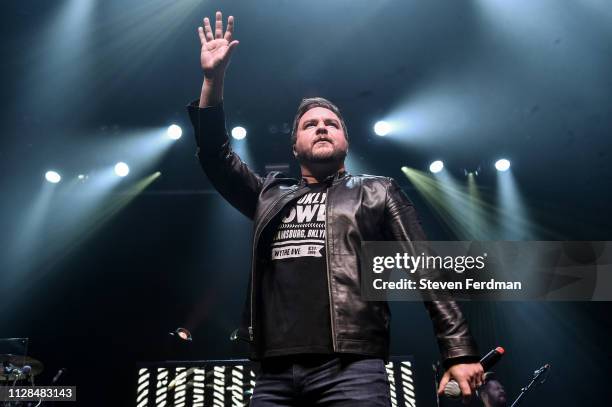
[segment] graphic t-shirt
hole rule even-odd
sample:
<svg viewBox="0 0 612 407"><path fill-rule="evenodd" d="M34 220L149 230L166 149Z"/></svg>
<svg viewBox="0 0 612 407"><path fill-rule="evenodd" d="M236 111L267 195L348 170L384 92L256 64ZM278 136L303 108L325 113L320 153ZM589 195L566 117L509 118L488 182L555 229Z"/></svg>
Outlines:
<svg viewBox="0 0 612 407"><path fill-rule="evenodd" d="M326 265L325 236L326 184L311 184L309 192L286 206L275 223L276 227L272 234L269 249L269 265L262 275L264 291L262 297L265 357L309 353L332 353L328 283Z"/></svg>

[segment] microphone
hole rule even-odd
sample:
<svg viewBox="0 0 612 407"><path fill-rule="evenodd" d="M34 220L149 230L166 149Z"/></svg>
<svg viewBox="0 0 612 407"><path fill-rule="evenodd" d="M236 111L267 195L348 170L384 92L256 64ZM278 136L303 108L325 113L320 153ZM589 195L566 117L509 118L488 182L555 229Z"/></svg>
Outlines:
<svg viewBox="0 0 612 407"><path fill-rule="evenodd" d="M58 383L57 382L62 375L65 371L65 368L60 368L62 369L59 369L55 376L54 376L52 380L52 384Z"/></svg>
<svg viewBox="0 0 612 407"><path fill-rule="evenodd" d="M505 352L504 348L500 347L496 347L489 352L481 358L480 363L483 367L484 371L488 370L499 361ZM461 390L457 382L452 378L446 385L444 391L445 396L451 398L457 398L461 396Z"/></svg>
<svg viewBox="0 0 612 407"><path fill-rule="evenodd" d="M546 364L542 366L534 372L534 380L539 380L539 384L543 384L546 380L548 376L549 370L551 366L550 364L546 363ZM541 376L544 376L541 380L540 379Z"/></svg>

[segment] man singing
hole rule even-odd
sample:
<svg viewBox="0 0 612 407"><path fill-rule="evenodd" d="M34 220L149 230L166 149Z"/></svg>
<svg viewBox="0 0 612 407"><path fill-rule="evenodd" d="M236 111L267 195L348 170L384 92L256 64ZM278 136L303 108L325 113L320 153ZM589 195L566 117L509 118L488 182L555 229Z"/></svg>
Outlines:
<svg viewBox="0 0 612 407"><path fill-rule="evenodd" d="M393 179L385 177L348 174L344 165L349 143L347 128L338 108L324 98L303 99L295 116L291 141L294 155L301 167L301 180L295 180L275 171L262 178L249 169L231 149L225 125L223 106L223 88L225 73L232 53L239 43L233 39L234 19L230 16L224 33L221 13L217 12L214 28L207 17L198 31L201 43L201 64L204 80L200 99L187 107L195 131L199 160L210 181L226 200L254 222L250 284L241 327L237 336L250 342L251 359L262 361L251 403L253 407L301 405L350 406L390 406L389 385L383 361L388 358L390 313L387 302L365 301L361 298L358 255L362 241L392 240L403 241L424 241L425 237L412 204ZM426 301L425 305L431 317L446 370L440 388L452 377L459 383L464 397L468 398L482 380L482 367L478 362L478 352L463 315L455 302Z"/></svg>

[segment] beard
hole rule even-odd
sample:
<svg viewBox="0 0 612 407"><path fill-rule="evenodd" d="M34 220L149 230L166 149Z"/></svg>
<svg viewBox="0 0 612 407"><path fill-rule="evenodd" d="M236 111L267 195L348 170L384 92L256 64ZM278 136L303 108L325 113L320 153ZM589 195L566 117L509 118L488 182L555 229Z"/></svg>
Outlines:
<svg viewBox="0 0 612 407"><path fill-rule="evenodd" d="M300 164L330 164L339 163L343 162L347 154L347 151L339 149L334 145L332 149L328 149L324 150L318 149L316 150L313 148L303 151L298 150L296 158Z"/></svg>

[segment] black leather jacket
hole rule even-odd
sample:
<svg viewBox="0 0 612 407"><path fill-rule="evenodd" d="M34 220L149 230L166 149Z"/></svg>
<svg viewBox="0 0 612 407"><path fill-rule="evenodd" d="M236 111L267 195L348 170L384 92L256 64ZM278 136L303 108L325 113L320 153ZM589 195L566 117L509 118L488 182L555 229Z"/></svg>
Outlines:
<svg viewBox="0 0 612 407"><path fill-rule="evenodd" d="M413 205L392 178L366 175L353 176L345 172L336 174L327 180L328 186L326 204L326 250L332 341L335 352L364 354L388 358L390 314L387 302L363 301L360 294L359 255L362 241L392 240L405 241L421 241L426 240ZM263 268L266 256L260 255L262 237L270 223L290 201L295 200L307 191L304 183L275 172L263 178L252 172L231 149L225 126L225 119L222 104L200 110L195 102L187 107L195 131L199 160L210 181L226 200L254 222L251 277L242 325L238 332L251 343L251 359L260 359L261 355L257 308L260 293L259 274ZM425 305L431 317L443 360L447 366L455 361L478 358L477 349L461 311L454 301L426 301Z"/></svg>

